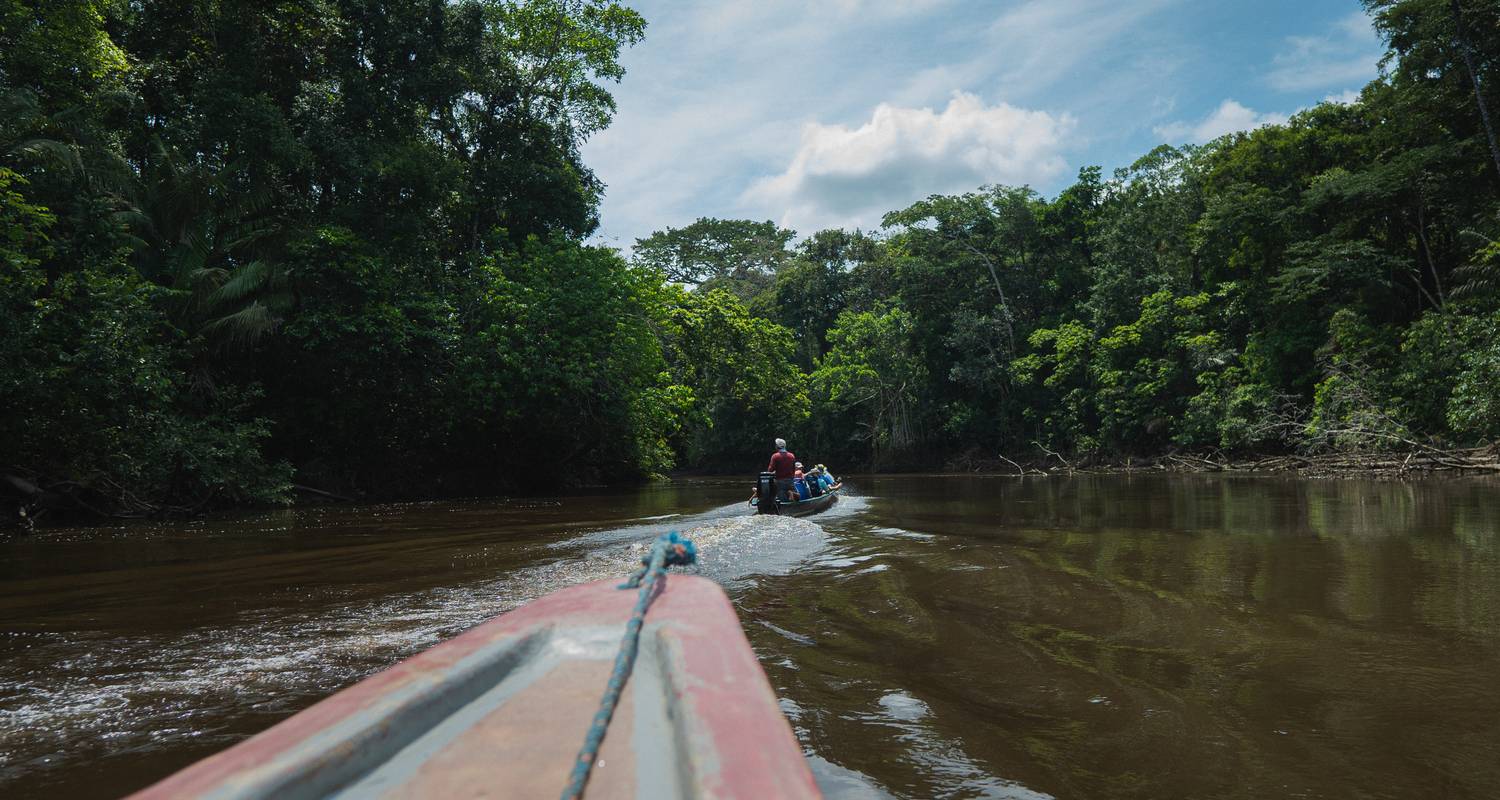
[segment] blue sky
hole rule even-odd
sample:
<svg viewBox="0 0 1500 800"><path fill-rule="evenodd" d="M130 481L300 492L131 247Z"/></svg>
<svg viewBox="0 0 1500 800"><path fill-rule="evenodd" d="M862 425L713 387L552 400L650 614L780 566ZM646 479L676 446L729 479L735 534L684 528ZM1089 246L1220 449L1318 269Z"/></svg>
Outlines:
<svg viewBox="0 0 1500 800"><path fill-rule="evenodd" d="M584 146L584 159L608 185L597 242L624 248L655 230L684 225L701 216L771 220L806 234L825 227L877 228L882 214L933 193L960 193L987 183L1028 184L1050 197L1071 182L1082 165L1124 166L1160 143L1194 142L1272 122L1326 99L1348 99L1376 74L1382 48L1357 0L995 0L764 0L737 2L638 0L628 3L648 19L647 39L623 55L628 74L614 92L619 108L614 123Z"/></svg>

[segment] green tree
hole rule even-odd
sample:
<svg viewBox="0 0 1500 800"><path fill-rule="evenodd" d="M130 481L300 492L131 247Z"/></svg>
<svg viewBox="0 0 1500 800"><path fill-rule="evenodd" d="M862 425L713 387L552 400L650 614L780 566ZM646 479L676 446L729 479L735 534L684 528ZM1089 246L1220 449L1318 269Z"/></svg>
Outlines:
<svg viewBox="0 0 1500 800"><path fill-rule="evenodd" d="M810 377L815 391L815 418L826 423L819 440L835 452L854 452L877 466L904 453L922 440L918 407L927 376L920 360L915 357L911 343L914 332L912 316L898 307L878 312L844 312L829 334L831 348Z"/></svg>
<svg viewBox="0 0 1500 800"><path fill-rule="evenodd" d="M778 272L774 286L775 299L768 316L791 330L797 343L796 356L798 364L805 370L811 370L815 362L827 350L827 333L848 303L847 291L855 279L851 273L862 265L879 257L881 248L879 243L859 231L825 230L814 234L797 247L797 256Z"/></svg>
<svg viewBox="0 0 1500 800"><path fill-rule="evenodd" d="M663 337L675 384L691 388L693 399L692 413L677 446L687 464L742 468L761 456L772 439L793 429L809 415L809 401L803 375L791 360L794 348L791 332L773 322L752 316L738 298L723 289L689 293L675 286L669 296Z"/></svg>
<svg viewBox="0 0 1500 800"><path fill-rule="evenodd" d="M635 242L634 258L637 263L659 271L670 281L693 285L704 291L725 289L748 304L772 287L777 273L789 262L793 254L788 247L796 232L778 227L771 221L730 220L701 218L683 228L667 228Z"/></svg>

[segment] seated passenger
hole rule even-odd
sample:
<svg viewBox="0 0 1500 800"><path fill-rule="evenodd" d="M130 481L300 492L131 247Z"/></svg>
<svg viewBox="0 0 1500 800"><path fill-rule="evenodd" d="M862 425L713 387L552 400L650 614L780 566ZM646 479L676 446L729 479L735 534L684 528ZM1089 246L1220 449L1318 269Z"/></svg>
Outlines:
<svg viewBox="0 0 1500 800"><path fill-rule="evenodd" d="M805 474L805 481L808 487L810 497L815 498L820 496L824 493L819 472L815 468Z"/></svg>
<svg viewBox="0 0 1500 800"><path fill-rule="evenodd" d="M798 495L800 500L807 500L810 496L805 475L801 463L797 461L793 479L795 489Z"/></svg>
<svg viewBox="0 0 1500 800"><path fill-rule="evenodd" d="M836 479L829 473L824 465L820 464L816 468L819 476L819 480L825 489L830 489L837 483Z"/></svg>

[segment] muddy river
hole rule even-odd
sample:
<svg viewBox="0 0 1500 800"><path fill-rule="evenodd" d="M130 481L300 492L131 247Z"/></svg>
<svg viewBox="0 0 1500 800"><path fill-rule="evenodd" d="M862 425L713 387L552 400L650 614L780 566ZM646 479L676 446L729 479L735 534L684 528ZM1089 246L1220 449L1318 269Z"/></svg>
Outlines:
<svg viewBox="0 0 1500 800"><path fill-rule="evenodd" d="M1190 475L1025 478L986 476L854 477L836 507L800 525L746 523L746 481L688 480L556 498L311 508L181 523L62 529L0 542L0 797L116 797L258 731L346 685L494 615L566 584L627 573L643 543L670 527L697 534L703 553L701 572L724 583L828 797L1201 798L1500 797L1500 482L1474 478L1404 483Z"/></svg>

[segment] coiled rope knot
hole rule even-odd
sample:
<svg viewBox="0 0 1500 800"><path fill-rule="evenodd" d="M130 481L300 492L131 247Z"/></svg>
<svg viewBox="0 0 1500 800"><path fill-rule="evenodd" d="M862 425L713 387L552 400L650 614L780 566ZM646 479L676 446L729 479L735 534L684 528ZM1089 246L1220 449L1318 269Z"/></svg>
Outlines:
<svg viewBox="0 0 1500 800"><path fill-rule="evenodd" d="M653 544L651 549L641 558L642 568L631 575L629 579L617 588L624 589L636 588L651 569L653 560L659 551L664 551L663 569L668 566L686 566L696 563L696 548L693 542L683 537L676 531L672 531L659 537Z"/></svg>
<svg viewBox="0 0 1500 800"><path fill-rule="evenodd" d="M642 559L643 567L617 588L624 589L640 588L640 592L625 631L604 695L574 765L568 784L561 796L565 800L576 800L581 797L616 706L633 667L645 614L655 596L658 579L664 575L668 566L686 566L696 562L697 554L695 544L674 530L657 538L648 553Z"/></svg>

